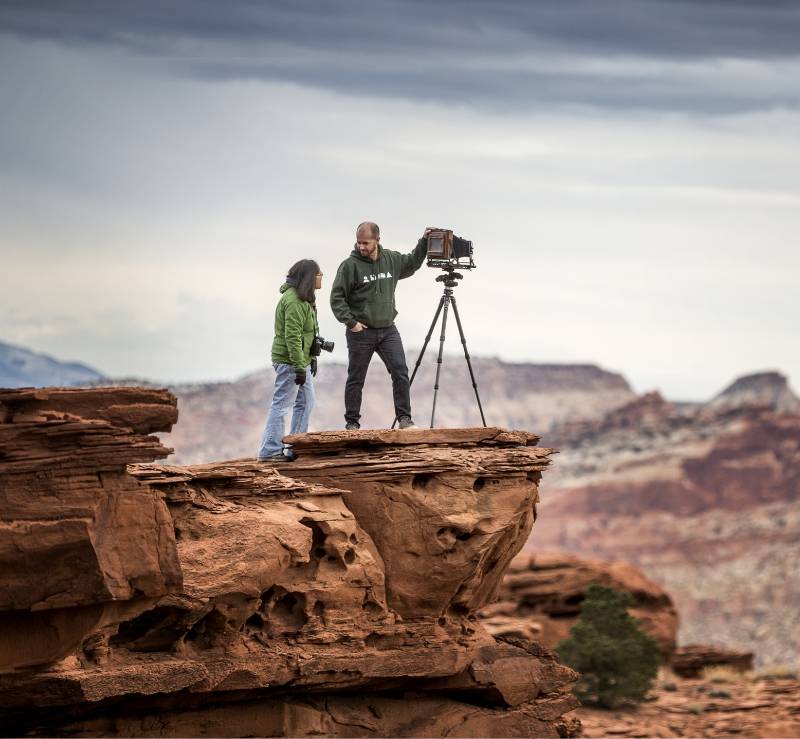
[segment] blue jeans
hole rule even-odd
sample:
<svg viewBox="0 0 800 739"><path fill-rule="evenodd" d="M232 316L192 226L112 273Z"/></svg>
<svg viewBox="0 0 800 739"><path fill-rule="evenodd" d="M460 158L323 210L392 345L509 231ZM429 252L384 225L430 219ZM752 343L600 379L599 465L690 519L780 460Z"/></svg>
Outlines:
<svg viewBox="0 0 800 739"><path fill-rule="evenodd" d="M292 364L276 364L272 364L276 372L275 385L269 412L257 455L259 459L284 454L284 448L291 448L282 442L285 432L285 420L290 408L293 406L290 434L305 433L308 429L311 412L315 403L315 396L310 366L306 371L306 380L304 386L295 385L295 375L296 369Z"/></svg>

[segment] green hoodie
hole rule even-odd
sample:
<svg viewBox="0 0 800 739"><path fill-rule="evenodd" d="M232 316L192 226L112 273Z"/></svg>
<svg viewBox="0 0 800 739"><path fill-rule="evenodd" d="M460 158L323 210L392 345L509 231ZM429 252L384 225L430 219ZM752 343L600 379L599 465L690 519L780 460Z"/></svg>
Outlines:
<svg viewBox="0 0 800 739"><path fill-rule="evenodd" d="M419 240L414 250L407 255L378 246L379 256L377 262L365 257L356 249L340 264L331 290L330 303L335 317L349 329L359 322L370 328L384 328L392 325L397 314L395 306L395 291L398 280L411 276L424 262L427 252L426 239Z"/></svg>
<svg viewBox="0 0 800 739"><path fill-rule="evenodd" d="M273 363L290 364L298 370L305 370L310 363L310 348L317 332L316 310L312 305L298 296L294 288L288 284L283 284L280 289L282 295L276 308L275 317L275 335L272 346L272 359Z"/></svg>

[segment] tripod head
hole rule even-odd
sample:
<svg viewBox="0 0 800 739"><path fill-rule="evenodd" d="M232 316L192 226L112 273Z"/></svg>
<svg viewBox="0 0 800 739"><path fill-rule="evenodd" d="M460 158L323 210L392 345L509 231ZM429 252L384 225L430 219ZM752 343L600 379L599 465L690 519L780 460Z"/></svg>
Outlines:
<svg viewBox="0 0 800 739"><path fill-rule="evenodd" d="M463 275L457 272L456 273L451 265L447 267L443 267L445 273L436 277L435 281L444 283L445 288L453 288L457 286L459 280L463 279Z"/></svg>

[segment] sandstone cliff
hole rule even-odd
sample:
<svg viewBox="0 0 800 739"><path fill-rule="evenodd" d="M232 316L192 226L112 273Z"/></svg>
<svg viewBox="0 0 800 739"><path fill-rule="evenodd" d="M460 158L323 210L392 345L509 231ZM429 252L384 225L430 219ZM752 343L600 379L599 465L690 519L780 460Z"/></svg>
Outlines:
<svg viewBox="0 0 800 739"><path fill-rule="evenodd" d="M139 464L170 453L149 432L167 430L175 419L174 397L164 391L120 388L84 391L44 390L0 392L0 604L0 709L3 734L107 736L266 735L394 736L571 735L578 727L565 714L577 705L568 688L575 675L544 648L525 640L492 638L474 614L492 599L508 565L527 537L536 517L539 480L551 457L532 434L491 429L311 434L295 439L299 461L276 468L244 460L190 467Z"/></svg>

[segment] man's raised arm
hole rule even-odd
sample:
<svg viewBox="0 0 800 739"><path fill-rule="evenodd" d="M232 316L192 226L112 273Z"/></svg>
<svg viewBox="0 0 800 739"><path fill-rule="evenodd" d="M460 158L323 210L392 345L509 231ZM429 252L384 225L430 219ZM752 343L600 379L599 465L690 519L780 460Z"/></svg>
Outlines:
<svg viewBox="0 0 800 739"><path fill-rule="evenodd" d="M426 229L425 235L419 240L415 248L408 254L401 255L401 270L399 279L404 279L414 274L422 265L425 260L427 252L427 233L429 229Z"/></svg>

